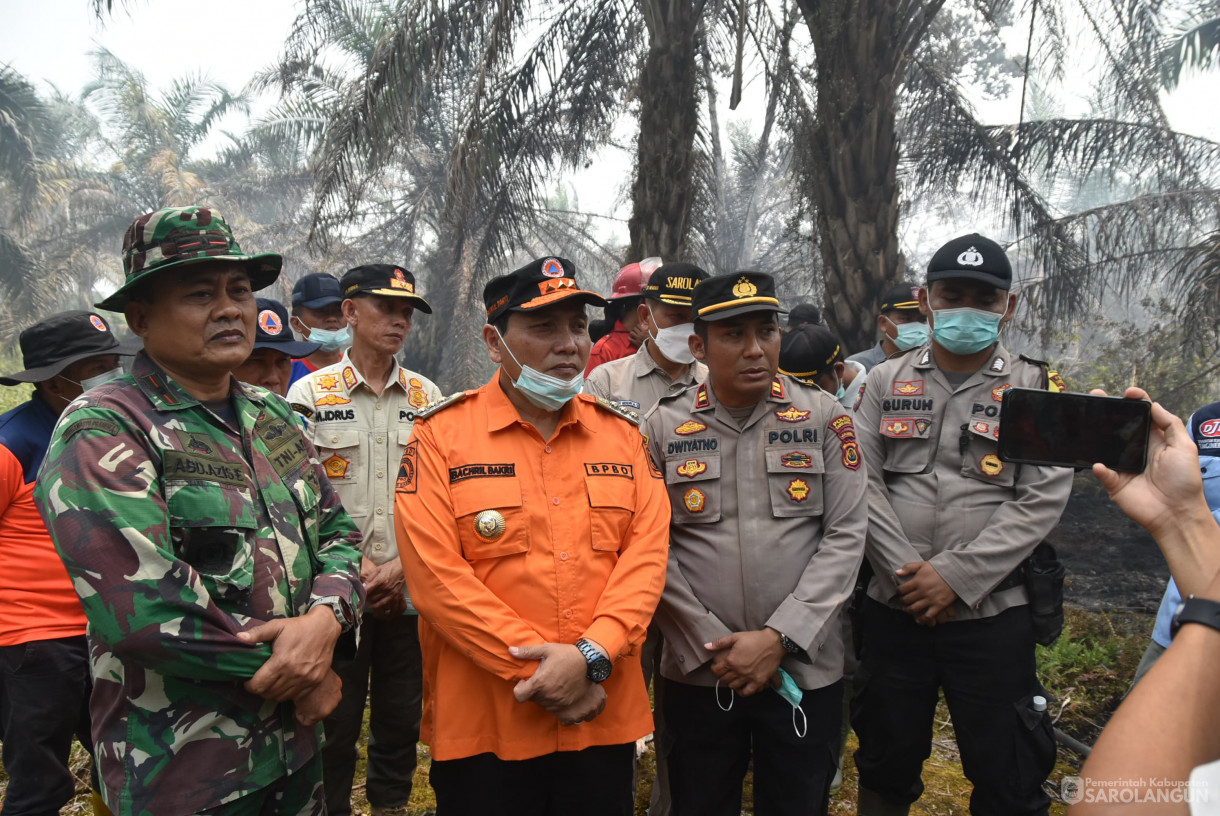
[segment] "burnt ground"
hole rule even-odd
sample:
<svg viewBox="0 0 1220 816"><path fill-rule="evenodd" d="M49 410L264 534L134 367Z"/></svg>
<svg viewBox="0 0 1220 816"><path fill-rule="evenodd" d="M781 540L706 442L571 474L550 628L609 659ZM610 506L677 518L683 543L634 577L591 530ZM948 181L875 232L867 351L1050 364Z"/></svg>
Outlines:
<svg viewBox="0 0 1220 816"><path fill-rule="evenodd" d="M1048 538L1065 565L1067 572L1065 602L1091 610L1128 610L1155 613L1169 576L1168 567L1153 538L1118 509L1091 475L1077 476L1072 496L1058 526Z"/></svg>

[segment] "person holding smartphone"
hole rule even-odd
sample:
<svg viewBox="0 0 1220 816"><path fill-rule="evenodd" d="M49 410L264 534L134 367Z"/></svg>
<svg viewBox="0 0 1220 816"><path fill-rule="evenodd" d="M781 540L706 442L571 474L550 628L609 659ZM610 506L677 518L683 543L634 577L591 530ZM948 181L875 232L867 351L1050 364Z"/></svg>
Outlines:
<svg viewBox="0 0 1220 816"><path fill-rule="evenodd" d="M1072 470L1003 462L997 452L1002 394L1012 386L1062 390L1062 382L1040 362L1010 353L998 339L999 331L1017 307L1010 262L997 243L974 233L948 242L930 259L926 285L917 292L919 308L931 325L930 342L878 364L870 373L857 404L856 425L869 479L869 524L866 552L874 571L860 620L864 638L851 721L861 743L855 759L860 775L859 813L863 816L905 814L922 793L921 766L930 753L933 717L942 687L952 717L966 776L973 782L972 814L1046 813L1050 801L1041 786L1053 766L1055 750L1049 717L1034 708L1033 697L1047 695L1036 678L1034 633L1021 566L1058 521L1071 491Z"/></svg>

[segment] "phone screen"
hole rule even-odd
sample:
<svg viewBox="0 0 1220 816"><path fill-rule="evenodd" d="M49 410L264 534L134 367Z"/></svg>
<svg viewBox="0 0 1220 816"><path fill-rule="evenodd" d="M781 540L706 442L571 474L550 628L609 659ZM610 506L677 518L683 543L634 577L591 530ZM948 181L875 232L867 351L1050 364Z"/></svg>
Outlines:
<svg viewBox="0 0 1220 816"><path fill-rule="evenodd" d="M1004 394L998 445L999 456L1004 461L1079 468L1086 468L1098 461L1117 471L1142 472L1145 468L1151 420L1149 401L1071 393L1054 393L1038 389L1012 388Z"/></svg>

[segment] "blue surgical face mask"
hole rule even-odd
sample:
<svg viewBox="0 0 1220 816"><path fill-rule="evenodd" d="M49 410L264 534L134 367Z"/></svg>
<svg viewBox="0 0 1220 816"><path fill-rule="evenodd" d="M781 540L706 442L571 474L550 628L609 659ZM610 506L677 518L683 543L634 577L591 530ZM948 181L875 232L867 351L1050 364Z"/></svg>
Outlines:
<svg viewBox="0 0 1220 816"><path fill-rule="evenodd" d="M804 692L797 685L789 673L781 668L777 670L782 684L775 691L793 707L793 728L798 738L803 738L807 732L807 718L801 706ZM798 712L801 720L801 725L797 726Z"/></svg>
<svg viewBox="0 0 1220 816"><path fill-rule="evenodd" d="M896 327L897 334L895 338L890 339L900 351L906 351L921 346L927 342L929 335L928 325L924 322L915 322L898 324L888 321Z"/></svg>
<svg viewBox="0 0 1220 816"><path fill-rule="evenodd" d="M347 325L340 330L327 330L319 328L311 328L307 340L312 343L320 344L321 350L332 352L350 347L352 341L351 326Z"/></svg>
<svg viewBox="0 0 1220 816"><path fill-rule="evenodd" d="M839 384L835 396L835 400L841 402L846 394L846 387L841 377L837 380Z"/></svg>
<svg viewBox="0 0 1220 816"><path fill-rule="evenodd" d="M939 309L933 311L933 326L931 334L936 342L951 353L965 355L971 354L984 350L997 341L1001 321L1004 315L972 308Z"/></svg>
<svg viewBox="0 0 1220 816"><path fill-rule="evenodd" d="M521 371L513 385L532 403L545 411L556 411L581 392L584 380L583 373L578 372L569 382L538 371L527 365L521 365L505 341L502 334L496 329L504 348L515 363L521 366Z"/></svg>

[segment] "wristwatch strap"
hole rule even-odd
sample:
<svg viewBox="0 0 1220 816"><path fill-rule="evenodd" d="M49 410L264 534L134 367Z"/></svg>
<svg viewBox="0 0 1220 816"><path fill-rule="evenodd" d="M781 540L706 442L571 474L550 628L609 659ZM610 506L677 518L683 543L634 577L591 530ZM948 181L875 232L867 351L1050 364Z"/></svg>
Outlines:
<svg viewBox="0 0 1220 816"><path fill-rule="evenodd" d="M1181 625L1188 623L1198 623L1220 631L1220 602L1206 599L1196 598L1192 595L1188 597L1178 609L1173 617L1171 625L1171 637L1176 634Z"/></svg>

